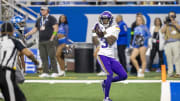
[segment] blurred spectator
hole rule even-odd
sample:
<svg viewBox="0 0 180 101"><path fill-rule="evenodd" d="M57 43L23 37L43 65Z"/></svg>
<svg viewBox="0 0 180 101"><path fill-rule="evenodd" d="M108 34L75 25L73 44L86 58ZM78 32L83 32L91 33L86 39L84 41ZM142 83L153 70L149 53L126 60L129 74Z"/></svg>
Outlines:
<svg viewBox="0 0 180 101"><path fill-rule="evenodd" d="M55 43L54 39L56 35L58 30L58 26L57 21L55 17L51 15L49 15L49 8L46 6L42 6L40 11L42 15L41 17L37 19L35 26L32 30L25 35L25 37L26 37L33 34L38 31L39 31L39 48L40 56L42 61L43 69L43 73L38 77L50 77L50 75L48 74L50 71L51 70L47 67L50 65L48 60L48 56L49 57L51 65L52 71L51 77L56 77L58 76L57 65L55 54L56 50L55 49Z"/></svg>
<svg viewBox="0 0 180 101"><path fill-rule="evenodd" d="M128 36L127 29L127 25L123 20L123 19L122 15L118 15L116 18L116 22L118 25L120 29L120 31L117 42L118 54L119 60L120 62L123 66L127 73L126 63L126 59L125 50L128 44Z"/></svg>
<svg viewBox="0 0 180 101"><path fill-rule="evenodd" d="M69 29L67 18L65 15L61 15L59 18L59 25L58 36L57 34L58 38L58 45L56 53L56 57L61 69L61 72L58 74L61 76L65 76L65 64L63 50L66 46L68 37Z"/></svg>
<svg viewBox="0 0 180 101"><path fill-rule="evenodd" d="M137 27L136 20L132 23L131 28L131 40L130 44L132 45L132 42L134 38L134 29ZM131 66L132 65L131 71L130 69L130 73L133 75L136 75L137 73L137 71L134 65L133 65L131 61L130 62ZM137 60L139 65L141 66L141 64L140 55L138 55L136 59ZM136 16L136 18L143 15L141 14L143 13L137 13Z"/></svg>
<svg viewBox="0 0 180 101"><path fill-rule="evenodd" d="M176 19L176 13L172 11L171 11L166 18L165 24L162 29L162 33L166 34L165 35L166 44L165 45L165 52L167 60L168 68L168 76L171 77L176 77L180 78L180 21L179 23ZM173 64L175 64L176 70L176 75L173 75Z"/></svg>
<svg viewBox="0 0 180 101"><path fill-rule="evenodd" d="M134 30L136 26L137 28L136 20L132 23L131 28L131 45L132 43L132 42L134 38ZM136 18L143 15L141 14L143 13L137 13L136 16Z"/></svg>
<svg viewBox="0 0 180 101"><path fill-rule="evenodd" d="M163 56L164 44L165 40L164 42L164 37L160 30L162 26L162 22L160 18L155 18L154 23L154 24L151 29L150 32L151 32L151 36L152 36L149 41L149 46L151 50L150 56L149 69L150 70L152 70L152 66L154 58L155 57L157 52L158 52L160 63L160 65L165 64L164 63ZM159 70L161 69L160 67L162 66L159 66L159 69L157 69L157 73L158 71Z"/></svg>
<svg viewBox="0 0 180 101"><path fill-rule="evenodd" d="M138 26L135 28L134 33L134 37L132 45L133 46L133 50L130 58L134 66L135 66L138 73L138 75L136 76L140 77L144 77L144 73L146 66L146 55L145 55L148 45L148 40L150 36L150 31L149 33L148 29L145 24L144 18L141 16L140 16L136 18L137 24ZM140 69L140 67L137 60L136 61L136 57L140 54L140 56L142 64L142 69Z"/></svg>

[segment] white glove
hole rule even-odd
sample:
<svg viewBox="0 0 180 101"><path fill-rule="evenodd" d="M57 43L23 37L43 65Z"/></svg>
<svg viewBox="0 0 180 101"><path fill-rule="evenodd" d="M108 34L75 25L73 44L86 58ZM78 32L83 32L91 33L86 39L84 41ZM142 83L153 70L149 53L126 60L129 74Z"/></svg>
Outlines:
<svg viewBox="0 0 180 101"><path fill-rule="evenodd" d="M99 30L101 30L101 32L105 32L106 29L105 28L102 24L99 24Z"/></svg>

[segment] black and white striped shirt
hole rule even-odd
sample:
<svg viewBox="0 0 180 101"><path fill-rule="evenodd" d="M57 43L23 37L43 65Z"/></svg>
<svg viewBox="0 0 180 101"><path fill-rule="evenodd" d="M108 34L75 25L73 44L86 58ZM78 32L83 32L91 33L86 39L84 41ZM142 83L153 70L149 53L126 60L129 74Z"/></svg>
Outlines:
<svg viewBox="0 0 180 101"><path fill-rule="evenodd" d="M6 35L7 34L3 34L0 38L0 63L1 67L6 67L11 68L11 69L15 67L17 63L17 57L18 51L22 51L25 47L21 41L17 39L14 38L14 37Z"/></svg>

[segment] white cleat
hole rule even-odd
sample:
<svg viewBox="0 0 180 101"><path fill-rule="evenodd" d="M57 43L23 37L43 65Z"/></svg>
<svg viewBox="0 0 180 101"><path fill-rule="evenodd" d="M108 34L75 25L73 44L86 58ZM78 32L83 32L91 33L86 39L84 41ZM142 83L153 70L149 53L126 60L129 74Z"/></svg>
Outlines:
<svg viewBox="0 0 180 101"><path fill-rule="evenodd" d="M102 71L101 72L96 75L98 76L106 76L106 73Z"/></svg>
<svg viewBox="0 0 180 101"><path fill-rule="evenodd" d="M57 74L60 76L65 76L65 71L60 71L61 72Z"/></svg>
<svg viewBox="0 0 180 101"><path fill-rule="evenodd" d="M142 73L142 69L139 69L137 76L138 77L144 77L144 73Z"/></svg>
<svg viewBox="0 0 180 101"><path fill-rule="evenodd" d="M50 77L55 78L61 76L57 73L52 73Z"/></svg>
<svg viewBox="0 0 180 101"><path fill-rule="evenodd" d="M4 99L4 97L2 93L0 91L0 99Z"/></svg>
<svg viewBox="0 0 180 101"><path fill-rule="evenodd" d="M50 77L50 75L46 73L42 73L42 74L38 76L41 78Z"/></svg>
<svg viewBox="0 0 180 101"><path fill-rule="evenodd" d="M105 97L107 98L102 101L112 101L109 97Z"/></svg>

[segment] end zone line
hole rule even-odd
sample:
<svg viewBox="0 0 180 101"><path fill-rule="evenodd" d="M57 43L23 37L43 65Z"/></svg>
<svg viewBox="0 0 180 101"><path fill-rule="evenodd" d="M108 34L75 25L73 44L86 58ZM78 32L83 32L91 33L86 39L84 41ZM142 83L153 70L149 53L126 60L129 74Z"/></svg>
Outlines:
<svg viewBox="0 0 180 101"><path fill-rule="evenodd" d="M103 81L101 80L25 80L25 83L100 83ZM121 81L116 83L126 83L124 84L129 83L161 83L161 80L124 80L126 81ZM166 80L169 82L180 82L180 80Z"/></svg>

